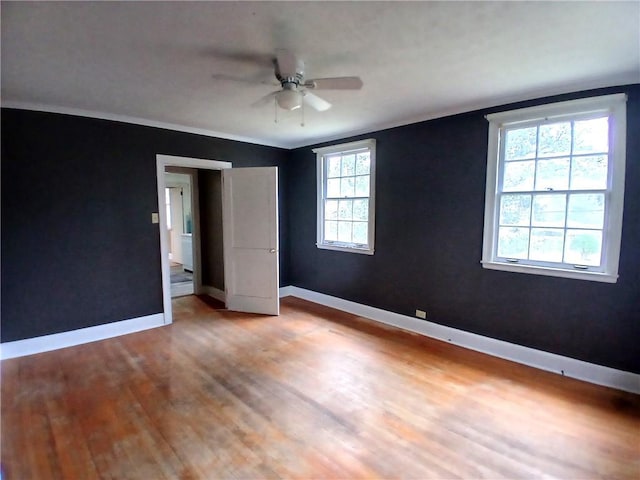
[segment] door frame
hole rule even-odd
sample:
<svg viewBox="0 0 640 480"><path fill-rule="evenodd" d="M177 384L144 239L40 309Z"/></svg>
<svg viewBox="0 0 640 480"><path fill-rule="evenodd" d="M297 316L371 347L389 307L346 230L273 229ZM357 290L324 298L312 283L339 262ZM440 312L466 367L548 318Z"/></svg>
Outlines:
<svg viewBox="0 0 640 480"><path fill-rule="evenodd" d="M156 154L156 165L158 200L159 229L163 299L163 308L164 324L172 324L172 310L170 276L169 247L166 235L162 234L167 228L166 212L164 195L165 189L165 167L183 167L204 170L221 170L233 167L231 162L177 156L161 154ZM194 273L194 293L199 294L202 287L201 266L200 225L200 216L197 185L192 185L193 241L193 265L198 268Z"/></svg>

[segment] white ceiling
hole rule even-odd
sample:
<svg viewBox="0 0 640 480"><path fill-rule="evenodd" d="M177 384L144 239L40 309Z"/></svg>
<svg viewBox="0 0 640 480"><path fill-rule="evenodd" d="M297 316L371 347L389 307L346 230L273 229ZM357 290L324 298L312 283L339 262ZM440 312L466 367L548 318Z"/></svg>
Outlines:
<svg viewBox="0 0 640 480"><path fill-rule="evenodd" d="M15 3L2 1L2 105L62 111L95 112L106 118L131 117L148 124L171 124L188 130L290 148L459 112L575 90L640 82L640 2L163 2L125 2ZM305 109L305 127L300 126L300 112L279 111L279 122L274 124L274 107L250 107L253 102L276 88L259 82L274 80L271 60L277 47L289 49L305 61L308 78L359 75L365 84L361 91L315 91L334 106L323 113ZM217 78L213 76L230 76L257 83Z"/></svg>

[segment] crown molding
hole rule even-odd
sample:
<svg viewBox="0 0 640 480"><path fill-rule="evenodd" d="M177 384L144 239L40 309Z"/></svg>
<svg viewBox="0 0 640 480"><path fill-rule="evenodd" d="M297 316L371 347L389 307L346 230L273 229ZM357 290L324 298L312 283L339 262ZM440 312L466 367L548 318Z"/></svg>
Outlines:
<svg viewBox="0 0 640 480"><path fill-rule="evenodd" d="M478 102L466 103L449 108L431 112L421 115L380 123L364 128L344 132L319 138L312 141L306 140L298 144L291 144L284 148L295 149L314 146L329 142L343 141L352 137L374 134L376 132L456 115L502 107L510 104L537 100L560 95L566 95L604 88L619 88L640 83L640 75L625 75L614 79L602 79L584 82L577 82L560 88L556 87L532 90L527 92L508 95L503 95L486 98Z"/></svg>
<svg viewBox="0 0 640 480"><path fill-rule="evenodd" d="M507 95L498 95L486 98L478 102L467 103L403 119L397 119L368 126L364 128L346 131L313 139L306 139L299 141L281 142L237 135L200 128L157 121L138 117L45 104L15 101L2 101L1 107L80 116L121 122L236 141L291 150L319 145L330 142L340 141L354 137L440 118L482 110L492 109L511 104L561 95L583 92L596 89L622 87L639 83L640 77L636 72L573 83L561 86L555 86Z"/></svg>
<svg viewBox="0 0 640 480"><path fill-rule="evenodd" d="M200 128L187 126L124 115L45 104L14 101L2 101L1 107L5 108L71 115L119 122L151 127L200 135L217 138L286 149L292 148L287 145L255 138L242 136Z"/></svg>

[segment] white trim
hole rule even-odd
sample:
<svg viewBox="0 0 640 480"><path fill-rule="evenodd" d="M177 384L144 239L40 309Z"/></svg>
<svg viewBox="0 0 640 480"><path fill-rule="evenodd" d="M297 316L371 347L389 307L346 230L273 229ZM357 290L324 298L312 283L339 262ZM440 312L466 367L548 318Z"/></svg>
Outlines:
<svg viewBox="0 0 640 480"><path fill-rule="evenodd" d="M470 112L492 108L514 103L540 99L546 97L568 94L602 88L613 88L637 83L637 76L634 72L630 74L611 76L585 82L577 82L567 85L560 89L555 87L538 89L519 94L496 96L479 101L455 106L397 121L382 122L363 128L345 131L321 137L294 142L272 141L250 137L241 136L204 129L157 121L124 115L28 102L12 101L2 101L1 108L8 108L57 113L110 120L202 135L263 145L293 150L317 144L337 141L354 136L365 135L380 131Z"/></svg>
<svg viewBox="0 0 640 480"><path fill-rule="evenodd" d="M612 88L634 84L638 83L637 74L633 73L624 76L620 76L585 82L578 82L565 86L561 89L555 88L544 88L513 95L503 95L483 99L477 102L467 103L397 121L383 122L363 128L346 131L314 139L310 142L306 141L286 146L283 148L296 149L318 144L337 141L354 136L367 135L384 130L415 124L431 120L493 108L515 103L542 99L547 97L570 94L603 88Z"/></svg>
<svg viewBox="0 0 640 480"><path fill-rule="evenodd" d="M172 166L213 170L221 170L233 166L230 162L157 154L156 159L157 191L158 197L159 229L162 279L163 299L163 311L166 325L172 323L171 289L170 278L169 247L166 235L160 233L167 230L166 208L164 208L165 171L167 166ZM196 295L201 287L201 269L199 205L197 194L197 181L193 181L192 194L192 210L194 217L193 244L194 260L194 288Z"/></svg>
<svg viewBox="0 0 640 480"><path fill-rule="evenodd" d="M187 282L175 283L171 285L171 294L172 298L194 294L195 292L193 281L191 282Z"/></svg>
<svg viewBox="0 0 640 480"><path fill-rule="evenodd" d="M280 298L288 297L289 296L293 296L294 289L298 287L288 286L284 286L286 287L280 287L279 290L279 294Z"/></svg>
<svg viewBox="0 0 640 480"><path fill-rule="evenodd" d="M338 243L333 244L327 243L316 243L317 249L322 249L352 253L355 253L369 255L374 255L375 249L361 248Z"/></svg>
<svg viewBox="0 0 640 480"><path fill-rule="evenodd" d="M162 326L164 325L164 317L161 313L151 315L89 327L76 330L4 343L0 344L0 359L6 359L13 358L45 352L115 337Z"/></svg>
<svg viewBox="0 0 640 480"><path fill-rule="evenodd" d="M289 295L334 308L379 322L490 355L558 374L600 385L640 394L640 374L623 371L503 341L408 316L387 311L294 286L280 288Z"/></svg>
<svg viewBox="0 0 640 480"><path fill-rule="evenodd" d="M496 123L499 127L507 125L511 126L516 125L522 122L534 122L581 113L599 112L611 110L612 106L626 103L627 95L623 93L584 98L535 106L490 114L485 117L489 122Z"/></svg>
<svg viewBox="0 0 640 480"><path fill-rule="evenodd" d="M615 94L584 98L495 113L485 116L489 120L483 240L481 264L483 268L503 271L612 283L616 283L618 278L624 196L626 152L626 108L627 94ZM552 264L527 260L511 263L497 256L497 251L500 201L498 197L502 192L500 176L504 163L504 146L501 137L505 130L514 126L518 128L539 125L556 120L575 120L578 116L596 114L608 114L610 123L609 165L608 186L601 191L608 197L603 230L603 245L601 266L587 270L578 270L565 263Z"/></svg>
<svg viewBox="0 0 640 480"><path fill-rule="evenodd" d="M207 159L160 154L156 154L156 161L162 161L163 167L174 166L199 169L216 170L220 170L233 167L231 162Z"/></svg>
<svg viewBox="0 0 640 480"><path fill-rule="evenodd" d="M293 296L334 308L402 329L525 365L600 385L640 394L640 375L590 363L502 341L403 315L368 306L294 286L286 286L279 289L280 297ZM165 322L163 313L159 313L141 317L70 331L0 344L0 358L4 360L78 345L163 326ZM216 293L221 291L212 287L202 286L206 293L214 298Z"/></svg>
<svg viewBox="0 0 640 480"><path fill-rule="evenodd" d="M352 142L332 145L311 150L316 153L317 191L316 228L317 232L316 241L317 248L322 249L362 254L373 255L375 250L375 201L376 179L376 139L371 138ZM368 150L370 161L368 208L368 237L366 246L341 242L330 242L324 241L324 201L327 188L325 184L325 157L334 153L346 154Z"/></svg>
<svg viewBox="0 0 640 480"><path fill-rule="evenodd" d="M6 101L2 101L1 108L8 108L70 115L114 121L169 130L182 132L236 141L280 148L290 148L284 144L256 138L237 135L195 127L181 125L125 115L103 112L59 106L26 102Z"/></svg>
<svg viewBox="0 0 640 480"><path fill-rule="evenodd" d="M226 295L224 291L209 285L203 285L202 288L202 292L207 295L215 299L224 303L226 303Z"/></svg>
<svg viewBox="0 0 640 480"><path fill-rule="evenodd" d="M370 149L375 148L375 139L367 139L351 142L338 144L322 147L312 149L312 152L318 154L325 155L333 153L349 153L353 151L359 150Z"/></svg>
<svg viewBox="0 0 640 480"><path fill-rule="evenodd" d="M614 275L598 272L581 271L577 270L573 271L562 269L530 265L522 265L489 261L481 261L483 268L487 269L505 271L517 273L526 273L543 275L555 277L597 281L609 283L617 283L618 275Z"/></svg>

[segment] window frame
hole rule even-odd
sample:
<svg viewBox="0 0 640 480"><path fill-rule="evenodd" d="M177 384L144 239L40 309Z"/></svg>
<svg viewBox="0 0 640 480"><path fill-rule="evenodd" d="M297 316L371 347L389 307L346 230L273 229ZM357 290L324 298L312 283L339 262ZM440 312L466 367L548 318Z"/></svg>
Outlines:
<svg viewBox="0 0 640 480"><path fill-rule="evenodd" d="M376 164L376 140L371 138L363 140L317 148L312 150L316 155L317 179L317 235L316 244L317 248L338 251L371 255L374 255L375 231L375 186ZM324 218L326 187L326 158L336 154L347 154L368 149L370 158L368 221L368 243L365 247L358 244L333 241L325 241L324 236Z"/></svg>
<svg viewBox="0 0 640 480"><path fill-rule="evenodd" d="M483 268L513 272L613 283L617 282L618 274L624 202L626 152L626 94L614 94L555 103L491 114L485 117L489 122L489 128L483 247L481 264ZM501 192L500 180L505 162L503 156L503 133L507 128L522 127L573 120L590 115L594 116L605 113L609 115L609 146L607 187L605 191L606 204L604 217L601 265L590 270L582 266L574 266L572 270L564 265L550 266L548 262L539 262L531 261L527 264L511 263L497 257L497 243L500 207L497 200L500 194L518 192Z"/></svg>

